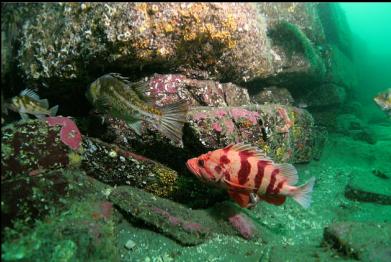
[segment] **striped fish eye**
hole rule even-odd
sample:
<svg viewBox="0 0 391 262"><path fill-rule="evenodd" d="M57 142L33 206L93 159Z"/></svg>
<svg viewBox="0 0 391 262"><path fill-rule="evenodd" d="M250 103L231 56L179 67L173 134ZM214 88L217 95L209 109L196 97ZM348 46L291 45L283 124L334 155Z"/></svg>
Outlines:
<svg viewBox="0 0 391 262"><path fill-rule="evenodd" d="M198 159L198 164L200 167L204 167L204 160L200 159L199 161Z"/></svg>

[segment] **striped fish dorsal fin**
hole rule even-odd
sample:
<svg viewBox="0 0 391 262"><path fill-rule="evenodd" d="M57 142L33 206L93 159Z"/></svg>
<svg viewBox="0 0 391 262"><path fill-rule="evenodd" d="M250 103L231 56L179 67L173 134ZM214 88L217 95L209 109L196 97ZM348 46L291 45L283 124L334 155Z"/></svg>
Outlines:
<svg viewBox="0 0 391 262"><path fill-rule="evenodd" d="M249 153L253 153L254 155L255 156L263 160L267 160L272 161L262 150L256 147L249 144L239 143L237 144L231 144L226 147L227 149L231 149L236 151L239 152L244 151L248 151Z"/></svg>
<svg viewBox="0 0 391 262"><path fill-rule="evenodd" d="M26 88L27 89L22 90L19 95L20 96L27 96L37 101L40 99L40 98L37 93L30 89Z"/></svg>
<svg viewBox="0 0 391 262"><path fill-rule="evenodd" d="M275 166L280 170L279 174L287 179L287 183L290 185L295 185L298 181L298 177L296 168L293 165L286 163L282 164L279 164Z"/></svg>

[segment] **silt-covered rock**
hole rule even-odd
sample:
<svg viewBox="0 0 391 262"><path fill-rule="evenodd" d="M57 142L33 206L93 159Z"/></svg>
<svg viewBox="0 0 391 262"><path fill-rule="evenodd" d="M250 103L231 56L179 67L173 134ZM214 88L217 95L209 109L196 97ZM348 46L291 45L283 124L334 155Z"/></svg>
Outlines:
<svg viewBox="0 0 391 262"><path fill-rule="evenodd" d="M377 223L347 222L339 222L326 227L324 231L324 239L340 252L348 257L363 261L383 262L390 261L391 257L391 246L388 244L391 243L391 227L389 223Z"/></svg>
<svg viewBox="0 0 391 262"><path fill-rule="evenodd" d="M202 243L218 234L235 235L241 233L244 238L251 239L259 236L258 228L252 223L248 217L227 203L219 204L220 206L214 207L208 210L193 210L172 201L158 197L136 188L125 186L121 186L112 190L109 198L125 215L128 219L134 223L140 223L148 226L158 231L184 245L196 245ZM233 222L233 217L240 217L242 221ZM268 237L267 232L264 233L263 240Z"/></svg>
<svg viewBox="0 0 391 262"><path fill-rule="evenodd" d="M347 185L345 189L345 195L348 199L362 202L366 202L379 204L386 205L391 205L391 180L386 173L379 170L375 170L371 173L364 172L362 171L355 171L351 180Z"/></svg>

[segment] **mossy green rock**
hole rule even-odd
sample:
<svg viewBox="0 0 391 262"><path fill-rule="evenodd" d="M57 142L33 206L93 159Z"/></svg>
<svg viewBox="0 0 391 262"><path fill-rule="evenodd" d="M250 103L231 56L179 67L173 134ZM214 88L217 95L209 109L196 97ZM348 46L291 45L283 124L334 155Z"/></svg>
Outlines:
<svg viewBox="0 0 391 262"><path fill-rule="evenodd" d="M391 179L389 176L391 170L387 170L388 174L384 173L381 171L376 172L374 169L372 173L362 171L354 172L353 176L351 180L345 189L345 196L349 199L364 202L369 202L386 205L391 205Z"/></svg>
<svg viewBox="0 0 391 262"><path fill-rule="evenodd" d="M348 257L362 261L375 262L385 262L391 260L391 223L375 223L367 222L369 223L351 222L339 222L331 225L325 228L324 235L324 239L333 246L340 252Z"/></svg>
<svg viewBox="0 0 391 262"><path fill-rule="evenodd" d="M106 211L101 211L99 207L100 202L92 199L85 198L83 201L75 202L71 205L69 209L59 214L52 214L45 220L36 222L34 228L30 228L17 225L15 229L7 229L2 244L2 260L7 261L94 261L102 260L109 261L119 261L118 251L115 245L115 227L113 217Z"/></svg>
<svg viewBox="0 0 391 262"><path fill-rule="evenodd" d="M187 207L172 201L157 197L147 192L132 187L124 186L113 188L109 198L117 207L125 213L127 218L134 223L140 223L148 226L158 231L184 245L196 245L202 243L218 234L233 235L238 235L238 232L228 223L228 217L240 211L231 205L226 203L207 210L193 210ZM267 232L261 236L264 240L268 237ZM253 238L257 233L255 231Z"/></svg>
<svg viewBox="0 0 391 262"><path fill-rule="evenodd" d="M346 259L341 255L340 257L331 250L325 247L305 246L274 246L270 248L269 252L265 252L265 254L260 261L273 262L281 262L279 261L292 262L298 261L305 262L311 262L315 261L322 262L336 262L340 261L351 262L356 261L352 259Z"/></svg>

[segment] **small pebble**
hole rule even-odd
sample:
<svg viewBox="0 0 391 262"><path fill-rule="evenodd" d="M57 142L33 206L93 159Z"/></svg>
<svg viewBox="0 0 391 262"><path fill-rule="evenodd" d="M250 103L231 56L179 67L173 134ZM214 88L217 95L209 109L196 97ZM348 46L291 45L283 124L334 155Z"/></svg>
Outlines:
<svg viewBox="0 0 391 262"><path fill-rule="evenodd" d="M130 240L128 240L125 245L125 247L129 250L133 249L136 245L136 243L134 241Z"/></svg>

